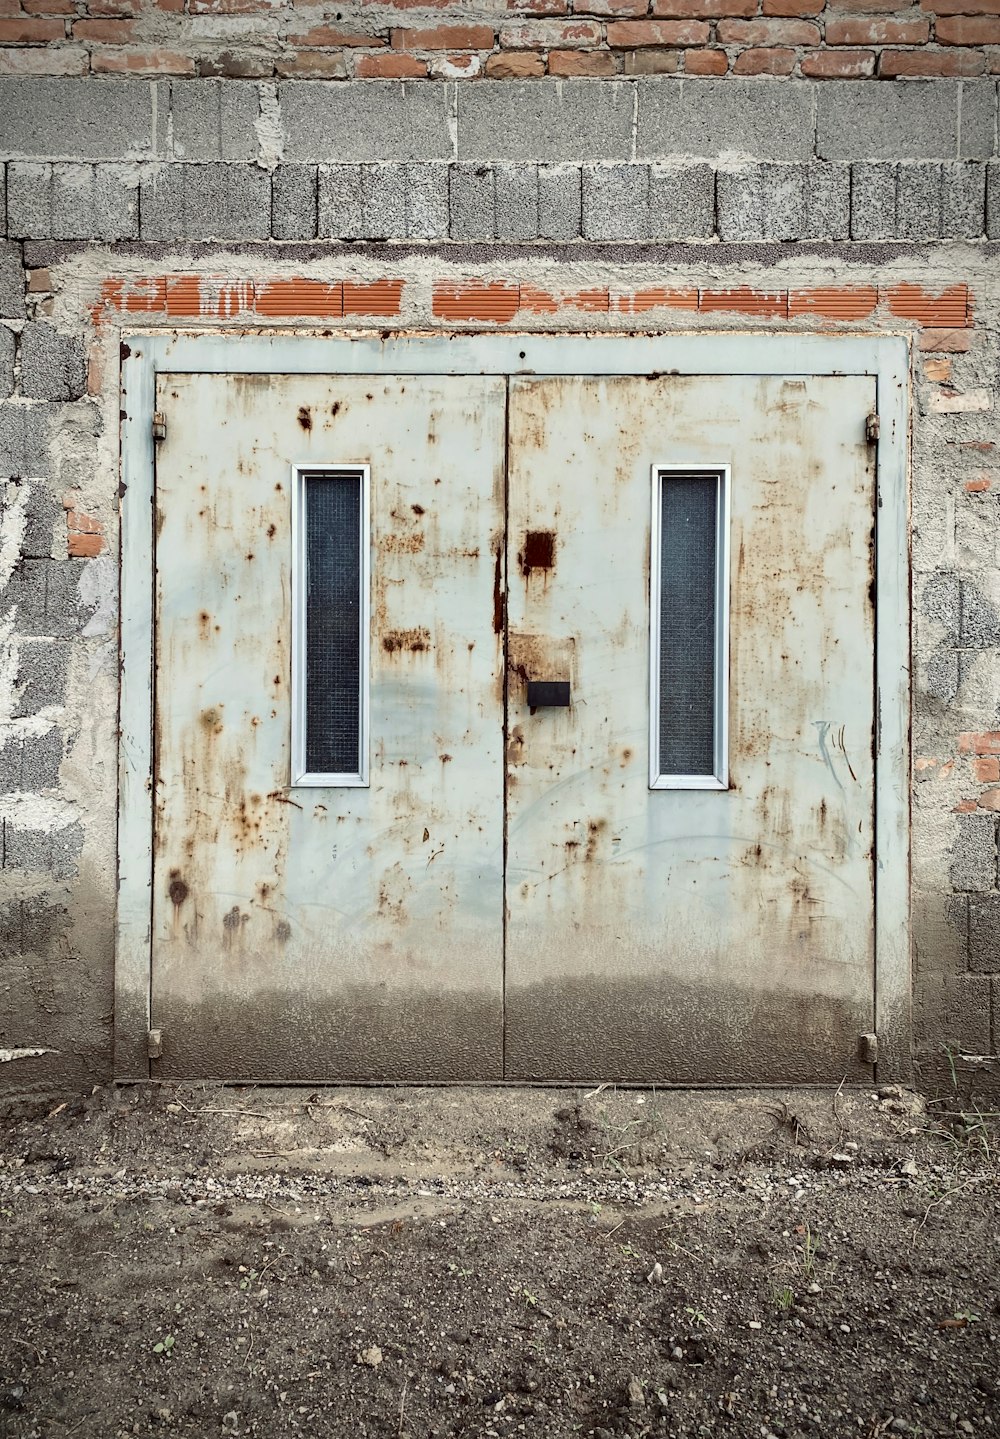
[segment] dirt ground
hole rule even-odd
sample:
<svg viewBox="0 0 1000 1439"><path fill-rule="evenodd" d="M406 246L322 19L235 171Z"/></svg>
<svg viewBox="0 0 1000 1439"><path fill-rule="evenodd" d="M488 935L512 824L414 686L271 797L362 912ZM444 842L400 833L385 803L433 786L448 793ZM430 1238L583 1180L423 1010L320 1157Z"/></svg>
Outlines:
<svg viewBox="0 0 1000 1439"><path fill-rule="evenodd" d="M926 1105L903 1091L673 1092L465 1089L259 1090L185 1086L113 1088L35 1113L9 1110L0 1146L0 1434L5 1439L143 1435L402 1436L731 1436L986 1435L1000 1429L1000 1137L993 1118L952 1104Z"/></svg>

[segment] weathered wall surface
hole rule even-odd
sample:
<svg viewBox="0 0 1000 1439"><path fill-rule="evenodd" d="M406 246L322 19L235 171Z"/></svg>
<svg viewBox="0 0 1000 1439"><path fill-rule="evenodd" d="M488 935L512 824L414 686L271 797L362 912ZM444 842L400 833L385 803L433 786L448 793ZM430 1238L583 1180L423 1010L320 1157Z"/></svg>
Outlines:
<svg viewBox="0 0 1000 1439"><path fill-rule="evenodd" d="M366 56L427 67L432 45L395 44L376 6L356 11L369 44L317 41L315 53L292 35L342 23L316 10L151 11L131 20L108 0L99 19L9 20L10 27L58 24L51 44L0 51L0 103L0 502L0 816L2 820L0 1049L50 1051L0 1065L0 1083L77 1085L109 1075L115 881L119 345L123 330L150 327L331 330L809 331L906 334L913 353L913 911L916 1050L924 1076L948 1076L952 1055L1000 1052L1000 894L996 832L1000 803L1000 479L995 416L1000 336L1000 162L997 158L997 83L987 78L897 82L633 78L645 54L690 66L695 43L744 68L719 46L723 7L696 0L706 39L666 51L517 43L537 67L561 53L623 60L624 78L489 82L58 78L23 74L25 67L164 69L304 74L333 62L356 74ZM930 63L950 63L939 17L935 42L905 51ZM485 39L433 55L492 57ZM824 11L807 22L826 30L826 56L838 55ZM911 6L908 22L929 28L937 12ZM532 35L555 34L535 27L584 22L523 19ZM996 58L983 42L971 63L981 71ZM620 18L590 22L611 42Z"/></svg>

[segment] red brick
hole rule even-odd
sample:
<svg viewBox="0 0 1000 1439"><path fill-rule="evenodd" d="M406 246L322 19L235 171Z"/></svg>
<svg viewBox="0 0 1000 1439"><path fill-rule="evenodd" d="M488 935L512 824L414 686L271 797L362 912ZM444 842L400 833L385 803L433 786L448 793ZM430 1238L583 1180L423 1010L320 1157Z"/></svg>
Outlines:
<svg viewBox="0 0 1000 1439"><path fill-rule="evenodd" d="M520 303L519 287L514 283L470 281L464 284L435 283L431 307L435 317L448 320L475 320L508 323L515 317Z"/></svg>
<svg viewBox="0 0 1000 1439"><path fill-rule="evenodd" d="M173 51L135 52L106 50L93 52L91 56L91 68L94 73L109 73L189 75L195 74L196 67L192 58Z"/></svg>
<svg viewBox="0 0 1000 1439"><path fill-rule="evenodd" d="M748 18L756 14L756 0L653 0L652 13L655 17L674 18L694 18L709 19L723 17L741 17Z"/></svg>
<svg viewBox="0 0 1000 1439"><path fill-rule="evenodd" d="M935 28L935 35L938 43L946 45L979 45L1000 43L1000 17L951 16L938 19Z"/></svg>
<svg viewBox="0 0 1000 1439"><path fill-rule="evenodd" d="M132 0L90 0L86 7L91 17L114 16L132 17L135 13L135 5Z"/></svg>
<svg viewBox="0 0 1000 1439"><path fill-rule="evenodd" d="M968 323L970 299L967 284L957 284L947 288L940 295L935 295L914 284L900 283L880 293L886 299L890 313L898 317L913 320L920 324L936 327L963 326Z"/></svg>
<svg viewBox="0 0 1000 1439"><path fill-rule="evenodd" d="M871 14L887 12L896 13L903 9L909 9L909 4L904 0L830 0L828 15L832 12L844 11Z"/></svg>
<svg viewBox="0 0 1000 1439"><path fill-rule="evenodd" d="M821 39L819 28L815 25L805 21L790 19L759 19L750 21L734 20L720 20L717 30L719 41L724 44L735 44L780 46L817 45Z"/></svg>
<svg viewBox="0 0 1000 1439"><path fill-rule="evenodd" d="M0 74L27 75L75 76L88 73L90 56L84 48L59 45L35 48L12 48L0 49Z"/></svg>
<svg viewBox="0 0 1000 1439"><path fill-rule="evenodd" d="M630 293L624 293L615 297L612 307L615 312L630 315L643 314L653 310L665 308L697 311L700 302L697 289L678 290L661 287L650 287Z"/></svg>
<svg viewBox="0 0 1000 1439"><path fill-rule="evenodd" d="M32 19L22 19L0 20L0 44L38 44L65 39L65 23L61 20Z"/></svg>
<svg viewBox="0 0 1000 1439"><path fill-rule="evenodd" d="M623 54L623 64L624 74L636 75L676 74L680 70L682 54L695 54L701 52L693 51L683 52L672 50L632 50Z"/></svg>
<svg viewBox="0 0 1000 1439"><path fill-rule="evenodd" d="M789 75L795 66L796 52L789 49L760 47L746 50L737 57L733 66L733 73L740 75L758 75L762 74Z"/></svg>
<svg viewBox="0 0 1000 1439"><path fill-rule="evenodd" d="M399 314L404 283L401 279L363 283L345 281L343 285L343 313L385 317L391 317Z"/></svg>
<svg viewBox="0 0 1000 1439"><path fill-rule="evenodd" d="M0 0L0 16L7 17L19 17L23 14L18 0Z"/></svg>
<svg viewBox="0 0 1000 1439"><path fill-rule="evenodd" d="M819 14L824 8L825 0L763 0L762 9L762 14L767 17L791 17L808 18Z"/></svg>
<svg viewBox="0 0 1000 1439"><path fill-rule="evenodd" d="M499 42L502 49L520 51L534 49L575 48L592 48L602 44L602 28L599 22L586 20L566 21L542 20L514 26L504 25L500 31Z"/></svg>
<svg viewBox="0 0 1000 1439"><path fill-rule="evenodd" d="M922 45L928 40L930 32L929 21L921 18L908 20L856 17L838 19L831 18L826 21L825 36L827 45Z"/></svg>
<svg viewBox="0 0 1000 1439"><path fill-rule="evenodd" d="M529 53L508 53L491 55L486 62L484 74L488 77L499 79L536 77L545 74L545 63L541 53L531 52Z"/></svg>
<svg viewBox="0 0 1000 1439"><path fill-rule="evenodd" d="M327 25L317 25L304 32L298 32L288 35L287 42L294 47L338 48L345 47L374 48L387 45L384 37L359 30Z"/></svg>
<svg viewBox="0 0 1000 1439"><path fill-rule="evenodd" d="M800 67L802 75L809 78L828 79L861 78L873 75L875 64L875 54L871 51L834 51L821 50L808 52L802 59Z"/></svg>
<svg viewBox="0 0 1000 1439"><path fill-rule="evenodd" d="M278 60L276 64L276 73L283 78L305 77L333 79L343 79L347 77L347 66L343 53L329 51L325 52L307 51L300 54L294 54Z"/></svg>
<svg viewBox="0 0 1000 1439"><path fill-rule="evenodd" d="M701 291L699 297L699 308L702 312L729 311L762 316L786 318L788 313L788 292L762 292L753 290L748 287L739 287L733 289L718 291Z"/></svg>
<svg viewBox="0 0 1000 1439"><path fill-rule="evenodd" d="M179 318L228 319L240 313L255 311L255 289L253 281L205 275L177 275L165 277L167 314Z"/></svg>
<svg viewBox="0 0 1000 1439"><path fill-rule="evenodd" d="M73 25L73 39L112 44L127 44L133 39L137 24L133 20L123 19L91 19L76 21Z"/></svg>
<svg viewBox="0 0 1000 1439"><path fill-rule="evenodd" d="M710 76L727 74L728 68L728 58L723 50L707 49L684 51L684 73L693 75Z"/></svg>
<svg viewBox="0 0 1000 1439"><path fill-rule="evenodd" d="M973 760L973 768L976 778L982 783L995 783L1000 781L1000 759L993 757L981 757Z"/></svg>
<svg viewBox="0 0 1000 1439"><path fill-rule="evenodd" d="M217 14L221 15L255 13L277 13L280 7L271 0L189 0L189 13L194 14Z"/></svg>
<svg viewBox="0 0 1000 1439"><path fill-rule="evenodd" d="M475 25L442 25L424 29L392 29L390 33L393 48L399 50L493 49L495 34L491 27Z"/></svg>
<svg viewBox="0 0 1000 1439"><path fill-rule="evenodd" d="M560 76L610 76L618 73L618 57L608 51L553 50L548 53L547 67L549 75Z"/></svg>
<svg viewBox="0 0 1000 1439"><path fill-rule="evenodd" d="M985 58L980 51L971 50L931 51L925 49L914 51L883 51L879 58L879 76L886 78L917 76L972 76L982 74L985 68Z"/></svg>
<svg viewBox="0 0 1000 1439"><path fill-rule="evenodd" d="M1000 15L1000 0L921 0L921 8L939 15Z"/></svg>
<svg viewBox="0 0 1000 1439"><path fill-rule="evenodd" d="M607 26L607 42L612 48L682 47L706 44L710 35L710 27L707 22L694 20L680 21L655 20L610 22Z"/></svg>
<svg viewBox="0 0 1000 1439"><path fill-rule="evenodd" d="M960 733L958 737L958 745L959 753L979 755L1000 755L1000 731L968 732Z"/></svg>
<svg viewBox="0 0 1000 1439"><path fill-rule="evenodd" d="M969 493L983 493L989 491L992 487L992 479L988 471L983 471L979 475L972 479L965 482L964 487L965 491Z"/></svg>
<svg viewBox="0 0 1000 1439"><path fill-rule="evenodd" d="M58 16L71 15L75 17L77 12L77 7L73 0L22 0L20 10L29 15ZM12 0L11 4L5 5L0 13L7 15L17 15L19 10L16 0Z"/></svg>
<svg viewBox="0 0 1000 1439"><path fill-rule="evenodd" d="M854 321L866 318L874 312L878 302L878 294L875 286L858 286L854 287L825 287L789 291L789 317L804 315L818 315L831 320Z"/></svg>
<svg viewBox="0 0 1000 1439"><path fill-rule="evenodd" d="M639 17L647 15L647 0L575 0L573 7L574 14L607 17Z"/></svg>
<svg viewBox="0 0 1000 1439"><path fill-rule="evenodd" d="M568 14L570 9L569 0L507 0L507 10L512 13L528 15L545 16L559 16ZM457 1L462 4L462 0Z"/></svg>
<svg viewBox="0 0 1000 1439"><path fill-rule="evenodd" d="M917 345L920 352L945 353L965 353L971 348L972 336L968 329L943 329L927 328L917 338Z"/></svg>
<svg viewBox="0 0 1000 1439"><path fill-rule="evenodd" d="M355 67L355 75L360 78L427 78L427 63L409 55L400 54L378 54L357 56Z"/></svg>
<svg viewBox="0 0 1000 1439"><path fill-rule="evenodd" d="M950 384L952 380L952 361L950 356L928 358L924 362L924 374L927 380L933 383Z"/></svg>

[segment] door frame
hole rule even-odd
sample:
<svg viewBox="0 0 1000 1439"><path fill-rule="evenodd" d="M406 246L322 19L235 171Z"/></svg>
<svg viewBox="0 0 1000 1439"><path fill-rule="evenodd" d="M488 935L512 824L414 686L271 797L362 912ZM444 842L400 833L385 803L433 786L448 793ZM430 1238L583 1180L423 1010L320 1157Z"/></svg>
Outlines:
<svg viewBox="0 0 1000 1439"><path fill-rule="evenodd" d="M118 1080L147 1079L155 1038L150 1035L152 965L154 512L156 383L160 373L189 373L564 376L695 375L872 376L880 422L876 475L875 674L875 897L874 1031L878 1038L878 1077L903 1081L911 1072L909 899L910 717L909 495L908 490L909 350L903 337L717 334L643 336L502 334L417 337L319 338L308 336L138 333L123 335L121 377L121 481L119 780L114 1036L114 1074Z"/></svg>

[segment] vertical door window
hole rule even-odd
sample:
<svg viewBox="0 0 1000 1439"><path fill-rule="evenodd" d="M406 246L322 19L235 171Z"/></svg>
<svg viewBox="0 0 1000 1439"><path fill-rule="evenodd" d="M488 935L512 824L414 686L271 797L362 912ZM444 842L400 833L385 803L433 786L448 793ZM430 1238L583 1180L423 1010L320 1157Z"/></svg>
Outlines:
<svg viewBox="0 0 1000 1439"><path fill-rule="evenodd" d="M728 545L729 467L703 467L654 465L651 583L651 679L650 786L655 789L720 789L728 787Z"/></svg>
<svg viewBox="0 0 1000 1439"><path fill-rule="evenodd" d="M293 474L292 784L319 786L359 786L368 784L368 632L369 470L367 466L296 467Z"/></svg>

